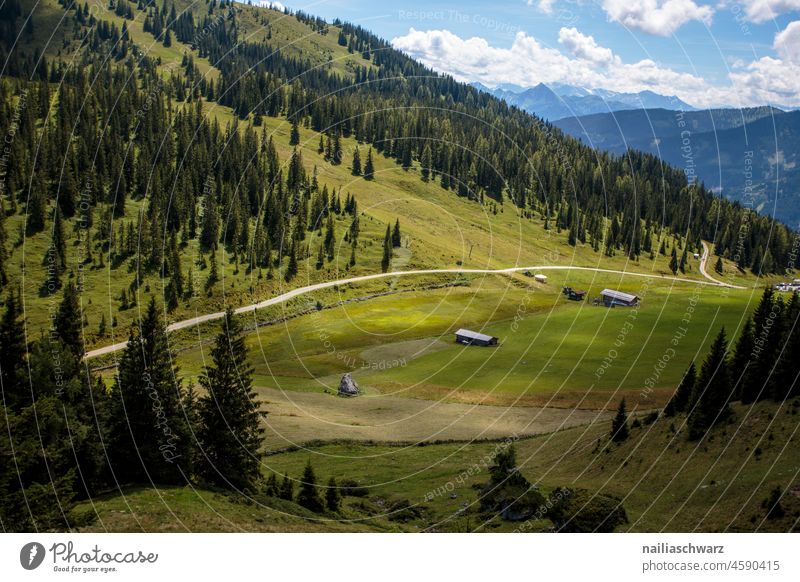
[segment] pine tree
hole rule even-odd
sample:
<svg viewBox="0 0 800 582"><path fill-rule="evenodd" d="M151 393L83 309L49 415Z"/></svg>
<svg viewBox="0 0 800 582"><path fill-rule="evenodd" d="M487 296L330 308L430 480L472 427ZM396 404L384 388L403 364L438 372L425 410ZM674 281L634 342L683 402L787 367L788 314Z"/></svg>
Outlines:
<svg viewBox="0 0 800 582"><path fill-rule="evenodd" d="M392 233L392 248L399 248L401 245L401 234L399 222L399 219L397 219Z"/></svg>
<svg viewBox="0 0 800 582"><path fill-rule="evenodd" d="M674 416L678 413L686 412L691 404L690 400L692 396L696 382L696 368L693 361L686 371L674 394L667 404L664 410L665 416L670 417Z"/></svg>
<svg viewBox="0 0 800 582"><path fill-rule="evenodd" d="M316 485L316 477L309 459L305 467L299 492L297 498L297 503L301 506L315 513L319 513L323 511L324 507L323 503Z"/></svg>
<svg viewBox="0 0 800 582"><path fill-rule="evenodd" d="M111 424L108 448L112 470L117 482L158 483L181 484L189 477L185 471L193 454L188 428L181 406L181 388L177 367L173 366L174 357L169 347L165 328L154 298L152 297L139 326L132 326L127 345L120 359L111 401Z"/></svg>
<svg viewBox="0 0 800 582"><path fill-rule="evenodd" d="M364 167L363 175L366 180L370 180L374 179L374 168L372 152L372 148L369 148L366 161Z"/></svg>
<svg viewBox="0 0 800 582"><path fill-rule="evenodd" d="M332 476L328 479L326 494L326 507L329 512L338 512L341 504L341 498L335 478Z"/></svg>
<svg viewBox="0 0 800 582"><path fill-rule="evenodd" d="M718 257L715 266L715 272L721 275L724 273L724 267L723 262L721 257Z"/></svg>
<svg viewBox="0 0 800 582"><path fill-rule="evenodd" d="M69 282L64 289L64 294L53 322L56 336L63 341L65 345L69 347L76 358L82 358L84 353L84 345L82 335L82 325L81 310L78 297L77 289L73 283Z"/></svg>
<svg viewBox="0 0 800 582"><path fill-rule="evenodd" d="M7 408L14 410L32 403L31 397L24 381L24 373L27 348L22 315L21 300L15 296L13 292L9 292L0 324L0 388L2 392L3 402Z"/></svg>
<svg viewBox="0 0 800 582"><path fill-rule="evenodd" d="M727 341L724 326L718 334L713 342L709 353L702 365L695 385L688 422L689 428L689 439L694 440L700 438L714 425L726 419L730 414L729 402L731 395L731 385L727 357Z"/></svg>
<svg viewBox="0 0 800 582"><path fill-rule="evenodd" d="M381 263L381 268L384 273L388 271L390 266L392 256L392 252L391 235L390 228L391 227L387 226L384 240L383 245L383 253Z"/></svg>
<svg viewBox="0 0 800 582"><path fill-rule="evenodd" d="M201 452L201 463L198 471L207 481L239 490L252 489L258 479L260 471L259 452L262 441L261 415L252 382L252 368L248 362L243 327L230 306L224 315L221 332L217 335L211 354L213 364L205 367L199 381L207 393L199 402L198 413L199 420L198 441Z"/></svg>
<svg viewBox="0 0 800 582"><path fill-rule="evenodd" d="M432 164L432 153L430 147L427 142L423 149L422 154L420 160L420 167L421 177L424 182L428 182L430 177Z"/></svg>
<svg viewBox="0 0 800 582"><path fill-rule="evenodd" d="M627 417L625 399L622 398L618 407L617 412L612 422L611 433L611 439L615 442L621 442L626 440L629 435L629 431L627 423Z"/></svg>
<svg viewBox="0 0 800 582"><path fill-rule="evenodd" d="M285 282L290 282L297 274L298 270L298 266L296 254L295 244L293 242L290 248L289 258L284 276Z"/></svg>
<svg viewBox="0 0 800 582"><path fill-rule="evenodd" d="M669 263L669 267L673 274L673 275L677 275L679 267L678 263L677 254L675 247L673 245L671 258Z"/></svg>
<svg viewBox="0 0 800 582"><path fill-rule="evenodd" d="M293 483L290 479L287 474L284 474L280 489L279 496L280 498L288 501L292 501L294 497L294 487Z"/></svg>
<svg viewBox="0 0 800 582"><path fill-rule="evenodd" d="M277 477L275 472L271 472L269 477L266 482L265 486L264 491L267 496L274 497L279 497L280 493L280 489L278 484Z"/></svg>
<svg viewBox="0 0 800 582"><path fill-rule="evenodd" d="M731 377L736 385L736 394L738 399L742 399L744 394L750 394L750 389L744 385L749 381L748 376L748 371L754 351L754 331L752 319L748 319L745 324L735 346L731 360Z"/></svg>
<svg viewBox="0 0 800 582"><path fill-rule="evenodd" d="M352 169L352 175L357 176L361 175L362 170L361 166L360 155L358 147L356 147L353 154Z"/></svg>
<svg viewBox="0 0 800 582"><path fill-rule="evenodd" d="M289 145L294 146L299 145L300 141L300 137L298 125L297 120L295 115L292 119Z"/></svg>

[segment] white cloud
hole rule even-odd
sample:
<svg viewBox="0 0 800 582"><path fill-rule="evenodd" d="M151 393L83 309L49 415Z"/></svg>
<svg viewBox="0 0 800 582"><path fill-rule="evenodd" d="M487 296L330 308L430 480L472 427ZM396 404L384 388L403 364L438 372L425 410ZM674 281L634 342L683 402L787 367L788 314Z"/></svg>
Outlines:
<svg viewBox="0 0 800 582"><path fill-rule="evenodd" d="M710 24L714 11L709 5L697 5L693 0L603 0L602 5L610 21L617 22L625 26L658 36L669 36L686 23L695 20ZM797 0L779 0L783 1L799 1Z"/></svg>
<svg viewBox="0 0 800 582"><path fill-rule="evenodd" d="M774 47L779 56L783 59L796 65L800 65L800 21L795 21L788 24L786 28L775 36L774 43Z"/></svg>
<svg viewBox="0 0 800 582"><path fill-rule="evenodd" d="M747 19L752 22L757 23L762 23L773 19L779 15L788 12L800 10L800 0L738 0L744 7L744 12ZM731 6L731 10L734 11L734 6L738 6L738 3Z"/></svg>
<svg viewBox="0 0 800 582"><path fill-rule="evenodd" d="M530 6L534 6L541 12L548 15L553 13L554 3L555 5L556 0L527 0L527 4Z"/></svg>
<svg viewBox="0 0 800 582"><path fill-rule="evenodd" d="M571 54L577 58L593 62L600 65L607 65L618 59L610 49L598 45L593 37L582 34L575 27L570 28L560 28L558 40Z"/></svg>
<svg viewBox="0 0 800 582"><path fill-rule="evenodd" d="M691 104L700 107L725 105L740 106L762 105L767 102L800 107L800 67L791 60L798 56L795 39L797 28L791 25L776 36L775 45L781 58L766 57L749 63L741 62L736 64L729 76L731 81L729 85L712 84L693 74L680 72L663 66L649 59L626 64L610 50L597 44L593 37L582 34L576 29L561 28L558 39L569 54L543 44L520 31L509 48L492 47L485 39L478 37L463 39L447 30L418 31L411 29L407 35L393 39L393 46L436 70L447 73L462 81L479 81L492 87L504 82L524 86L533 86L539 83L564 83L591 89L602 88L623 92L650 90L663 95L674 95Z"/></svg>

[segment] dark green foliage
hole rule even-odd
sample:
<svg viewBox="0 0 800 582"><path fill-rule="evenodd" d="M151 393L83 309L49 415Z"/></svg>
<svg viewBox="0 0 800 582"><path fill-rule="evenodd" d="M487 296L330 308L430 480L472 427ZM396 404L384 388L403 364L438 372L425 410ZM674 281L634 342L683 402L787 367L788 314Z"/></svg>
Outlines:
<svg viewBox="0 0 800 582"><path fill-rule="evenodd" d="M627 422L628 418L627 417L625 399L623 398L620 402L615 416L612 422L611 431L611 439L615 442L622 442L628 439L629 433Z"/></svg>
<svg viewBox="0 0 800 582"><path fill-rule="evenodd" d="M326 509L331 512L338 512L341 504L341 496L335 479L332 475L328 480L326 492Z"/></svg>
<svg viewBox="0 0 800 582"><path fill-rule="evenodd" d="M16 410L21 407L30 405L32 401L28 384L24 375L26 353L27 349L22 318L21 301L13 292L9 292L0 324L0 388L5 406L12 410Z"/></svg>
<svg viewBox="0 0 800 582"><path fill-rule="evenodd" d="M568 488L558 488L550 496L557 501L546 515L552 520L557 531L563 533L586 533L590 532L603 533L611 532L621 525L628 523L627 514L620 500L612 496L595 493L580 489Z"/></svg>
<svg viewBox="0 0 800 582"><path fill-rule="evenodd" d="M353 156L351 171L352 175L356 176L360 176L362 172L361 164L360 155L358 147L356 147Z"/></svg>
<svg viewBox="0 0 800 582"><path fill-rule="evenodd" d="M292 501L294 496L294 487L293 483L290 479L287 474L284 474L282 482L280 488L279 493L279 497L285 500Z"/></svg>
<svg viewBox="0 0 800 582"><path fill-rule="evenodd" d="M709 429L727 418L730 414L729 402L732 398L732 388L727 357L727 341L724 327L722 328L712 344L710 351L702 365L696 382L691 400L688 420L689 430L689 438L693 440L703 437Z"/></svg>
<svg viewBox="0 0 800 582"><path fill-rule="evenodd" d="M184 483L188 477L184 469L190 464L193 450L185 415L181 405L181 387L177 369L174 365L162 317L156 306L155 300L151 299L140 325L132 327L127 346L121 357L111 399L112 407L108 449L115 478L121 483L130 482Z"/></svg>
<svg viewBox="0 0 800 582"><path fill-rule="evenodd" d="M69 347L77 358L81 358L84 353L84 344L82 334L82 327L81 310L76 287L71 281L65 286L63 298L56 313L53 323L56 336L62 340L65 345Z"/></svg>
<svg viewBox="0 0 800 582"><path fill-rule="evenodd" d="M365 179L370 180L374 179L374 164L373 159L372 148L369 148L366 161L364 167L363 175Z"/></svg>
<svg viewBox="0 0 800 582"><path fill-rule="evenodd" d="M321 513L324 509L323 502L316 484L316 477L309 459L306 465L303 474L296 502L301 506L315 513Z"/></svg>
<svg viewBox="0 0 800 582"><path fill-rule="evenodd" d="M782 492L780 486L777 486L770 491L769 497L762 502L762 507L766 509L766 518L769 520L781 519L785 514L785 510L781 504Z"/></svg>
<svg viewBox="0 0 800 582"><path fill-rule="evenodd" d="M723 262L721 257L718 257L716 262L715 265L715 272L719 274L724 274L724 269Z"/></svg>
<svg viewBox="0 0 800 582"><path fill-rule="evenodd" d="M387 226L385 235L383 243L383 252L381 262L381 271L385 273L389 270L390 265L392 256L392 243L390 227Z"/></svg>
<svg viewBox="0 0 800 582"><path fill-rule="evenodd" d="M664 410L664 416L671 417L678 413L682 413L687 411L690 403L696 382L696 368L693 361L689 366L674 394L667 404Z"/></svg>
<svg viewBox="0 0 800 582"><path fill-rule="evenodd" d="M400 228L399 219L397 219L392 233L392 248L399 248L401 245L401 238L402 240Z"/></svg>
<svg viewBox="0 0 800 582"><path fill-rule="evenodd" d="M669 263L669 267L674 276L677 274L679 267L676 250L673 245L671 258Z"/></svg>
<svg viewBox="0 0 800 582"><path fill-rule="evenodd" d="M229 307L223 319L222 328L216 339L211 354L213 365L205 367L199 381L207 393L199 401L199 415L198 443L200 450L200 463L197 471L208 481L239 490L252 489L260 475L260 453L263 431L259 406L252 384L252 369L248 362L243 329L240 321Z"/></svg>
<svg viewBox="0 0 800 582"><path fill-rule="evenodd" d="M516 455L514 446L510 445L499 450L495 456L494 463L489 469L490 479L481 490L479 498L481 511L494 513L505 520L516 521L528 519L545 504L545 498L525 479L516 466Z"/></svg>

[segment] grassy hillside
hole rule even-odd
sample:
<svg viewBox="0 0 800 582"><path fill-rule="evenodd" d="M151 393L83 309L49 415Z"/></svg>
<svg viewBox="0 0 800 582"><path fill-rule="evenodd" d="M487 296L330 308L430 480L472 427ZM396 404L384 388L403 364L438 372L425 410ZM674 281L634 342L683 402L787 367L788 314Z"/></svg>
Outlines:
<svg viewBox="0 0 800 582"><path fill-rule="evenodd" d="M516 447L519 470L548 497L558 487L576 488L617 500L625 509L629 521L616 531L659 531L682 532L705 531L796 531L800 514L800 496L797 421L800 404L796 401L779 406L763 403L751 408L737 406L732 420L706 440L695 443L686 440L682 417L658 420L632 429L631 439L619 445L608 443L609 422L603 421L534 438L510 438ZM134 488L80 505L74 512L82 531L438 531L535 532L548 530L553 525L545 518L517 523L480 513L476 488L488 479L488 465L505 444L501 442L434 444L423 446L393 446L344 442L310 445L302 449L268 456L263 463L265 476L276 473L298 481L305 465L310 459L321 484L331 476L357 483L361 489L344 498L341 513L314 517L294 504L266 497L244 500L197 488ZM767 502L773 489L780 487L782 516L767 518Z"/></svg>

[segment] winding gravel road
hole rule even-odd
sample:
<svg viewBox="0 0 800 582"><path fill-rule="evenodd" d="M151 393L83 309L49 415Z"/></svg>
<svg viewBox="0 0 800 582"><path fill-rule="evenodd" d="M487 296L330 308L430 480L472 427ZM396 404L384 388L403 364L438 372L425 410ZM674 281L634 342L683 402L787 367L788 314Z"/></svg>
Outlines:
<svg viewBox="0 0 800 582"><path fill-rule="evenodd" d="M246 313L284 302L292 298L311 292L339 285L397 276L456 273L471 274L506 274L524 271L559 270L575 270L669 280L696 284L743 289L742 287L722 282L707 274L705 266L709 253L708 246L703 242L703 255L700 261L700 272L708 281L648 273L642 273L598 268L555 265L516 267L501 269L439 269L398 271L360 276L318 283L294 289L261 302L240 307L234 310L236 314ZM170 324L167 328L168 333L222 318L225 313L220 311L199 316ZM127 341L95 349L86 353L85 358L92 358L114 352L125 348Z"/></svg>

